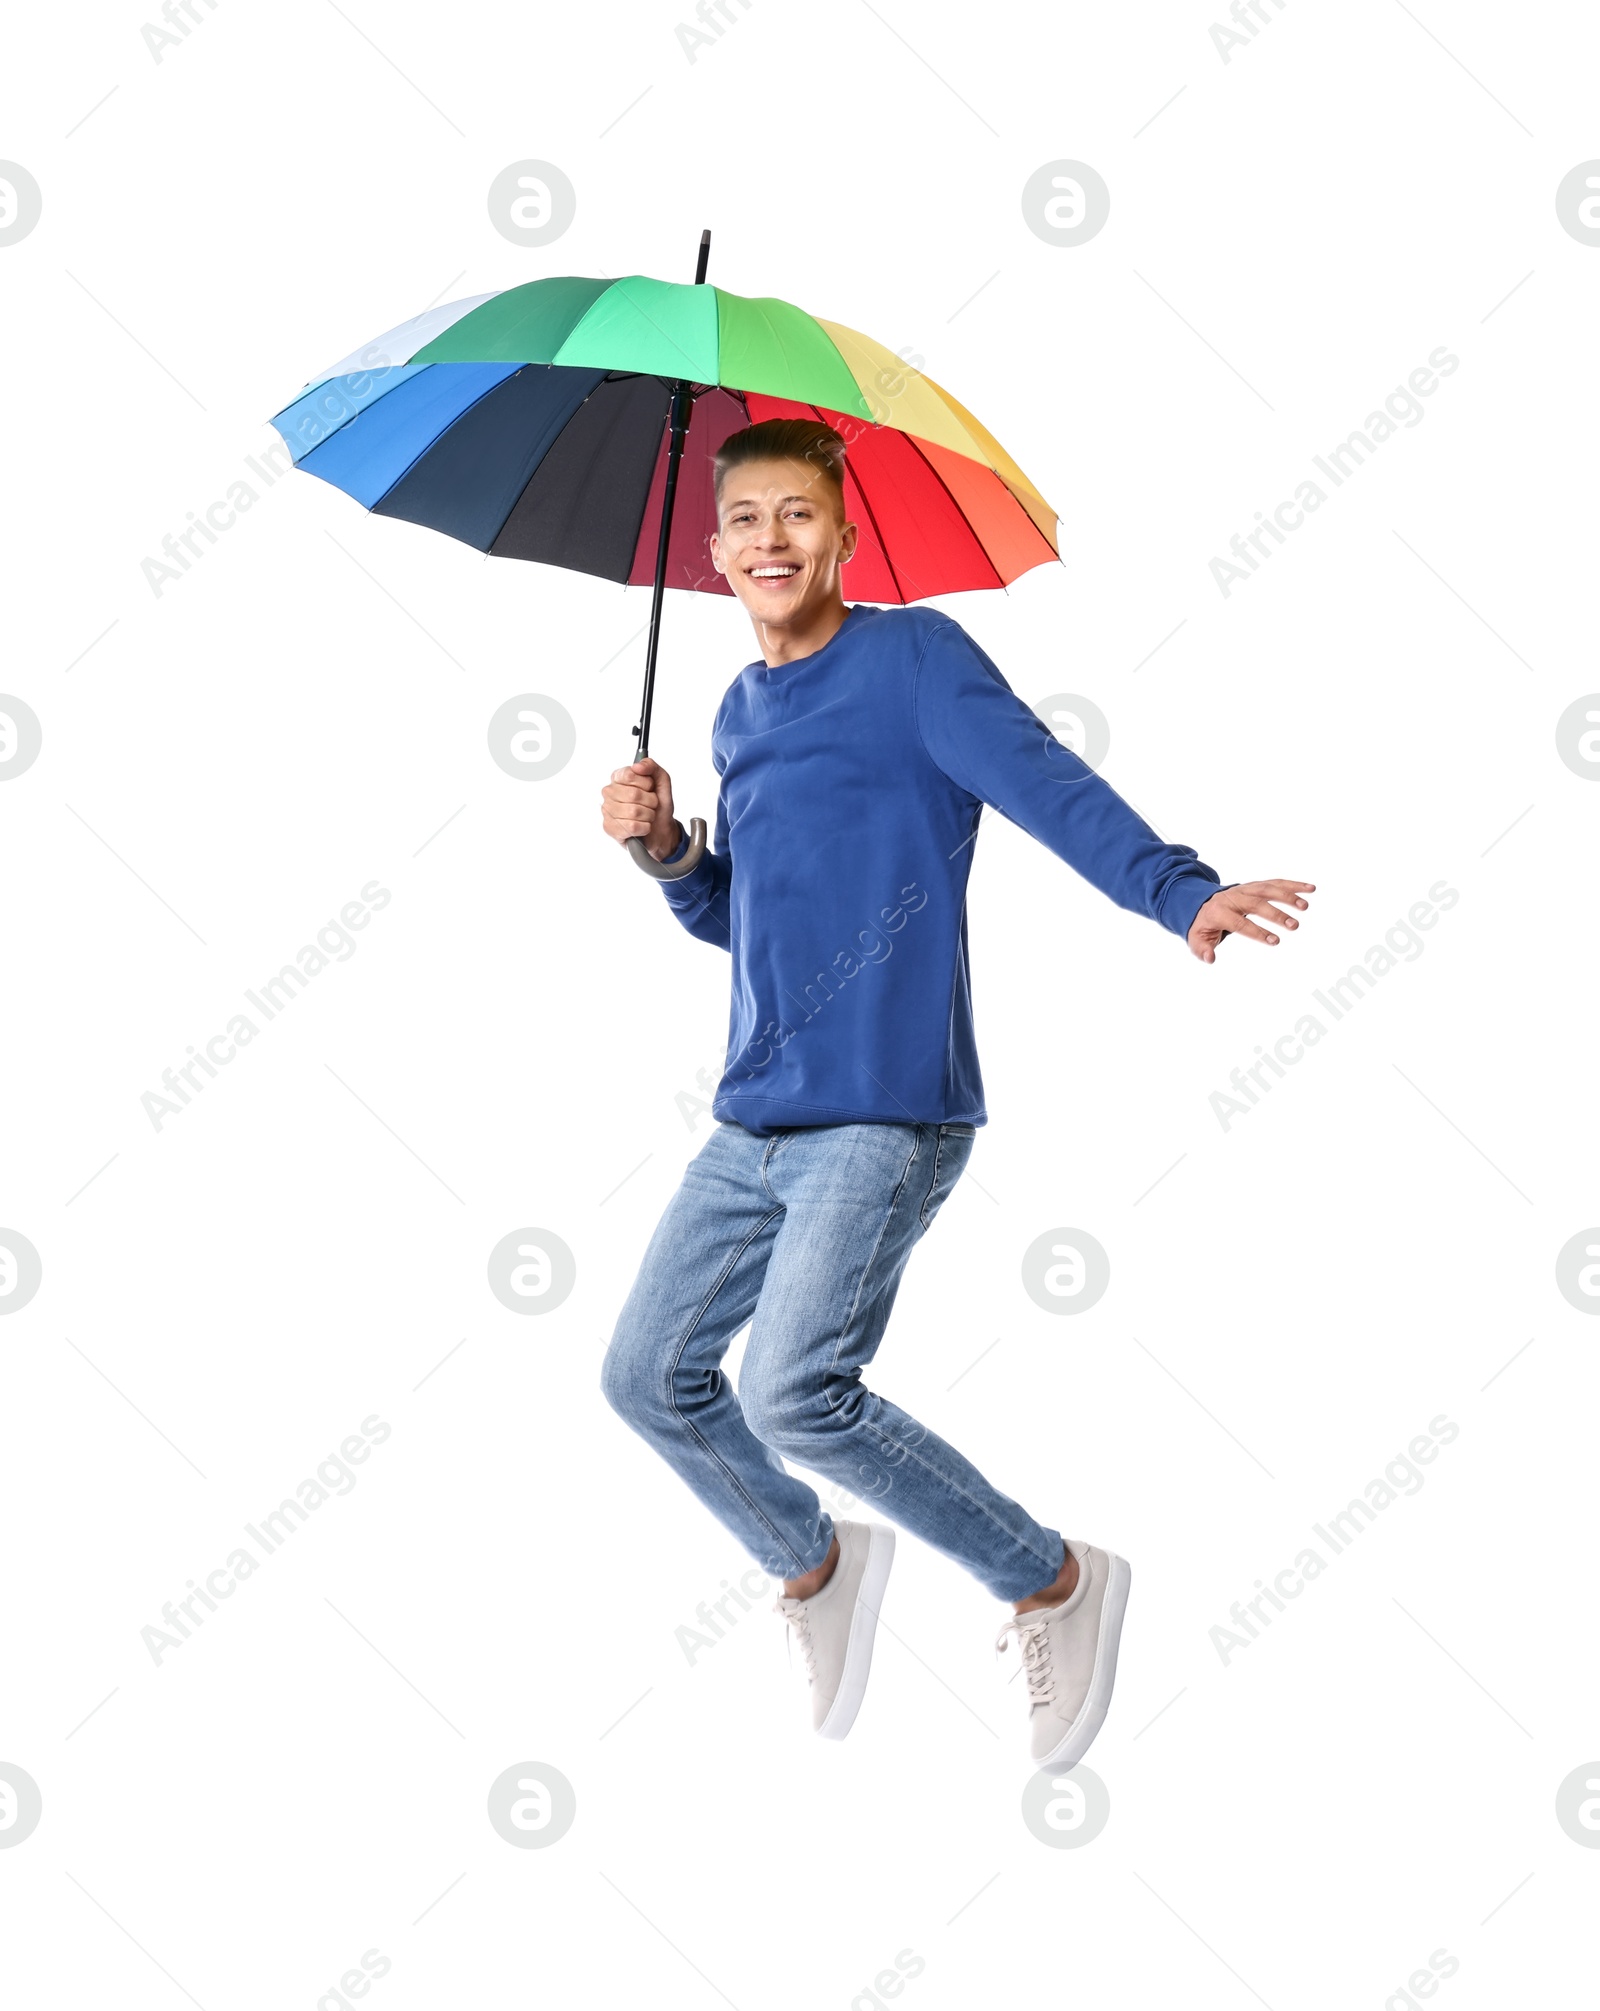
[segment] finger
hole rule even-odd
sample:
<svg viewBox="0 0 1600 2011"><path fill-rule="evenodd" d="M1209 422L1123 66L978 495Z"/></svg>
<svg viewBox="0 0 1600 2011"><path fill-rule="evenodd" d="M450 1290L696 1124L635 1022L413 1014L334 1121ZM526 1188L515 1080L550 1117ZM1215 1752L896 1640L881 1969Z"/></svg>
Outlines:
<svg viewBox="0 0 1600 2011"><path fill-rule="evenodd" d="M612 790L623 792L632 800L647 801L653 805L671 803L670 787L664 774L646 775L625 771L621 779L607 786Z"/></svg>
<svg viewBox="0 0 1600 2011"><path fill-rule="evenodd" d="M1276 944L1279 940L1277 936L1258 926L1246 916L1241 915L1236 921L1233 927L1233 933L1270 944Z"/></svg>
<svg viewBox="0 0 1600 2011"><path fill-rule="evenodd" d="M1276 923L1286 928L1293 929L1298 927L1298 921L1294 916L1274 906L1270 901L1263 899L1248 904L1248 911L1268 923Z"/></svg>
<svg viewBox="0 0 1600 2011"><path fill-rule="evenodd" d="M1306 884L1285 880L1269 880L1244 883L1232 888L1221 890L1224 898L1257 900L1265 898L1286 901L1303 908L1307 905L1296 891Z"/></svg>
<svg viewBox="0 0 1600 2011"><path fill-rule="evenodd" d="M1221 890L1221 898L1226 902L1242 902L1254 906L1264 900L1282 901L1304 911L1308 904L1296 890L1306 884L1284 880L1271 880L1258 882L1242 883L1236 887Z"/></svg>

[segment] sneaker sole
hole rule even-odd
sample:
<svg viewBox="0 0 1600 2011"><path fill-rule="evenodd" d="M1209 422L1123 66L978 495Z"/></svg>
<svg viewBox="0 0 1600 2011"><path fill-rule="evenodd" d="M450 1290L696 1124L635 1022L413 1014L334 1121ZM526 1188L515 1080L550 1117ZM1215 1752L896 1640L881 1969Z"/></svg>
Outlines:
<svg viewBox="0 0 1600 2011"><path fill-rule="evenodd" d="M822 1737L835 1740L844 1738L852 1728L865 1695L879 1610L894 1556L895 1532L886 1526L874 1524L870 1526L868 1554L852 1615L844 1664L833 1703L816 1732Z"/></svg>
<svg viewBox="0 0 1600 2011"><path fill-rule="evenodd" d="M1033 1761L1037 1768L1072 1767L1085 1755L1100 1730L1108 1710L1115 1679L1121 1630L1131 1584L1131 1568L1126 1560L1109 1553L1109 1572L1090 1686L1082 1709L1057 1746L1048 1754Z"/></svg>

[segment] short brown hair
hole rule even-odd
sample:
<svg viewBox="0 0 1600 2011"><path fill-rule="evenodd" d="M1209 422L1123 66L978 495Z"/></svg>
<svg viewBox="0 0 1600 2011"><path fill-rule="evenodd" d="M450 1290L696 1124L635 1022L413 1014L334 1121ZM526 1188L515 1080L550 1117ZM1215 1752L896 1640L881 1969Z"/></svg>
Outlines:
<svg viewBox="0 0 1600 2011"><path fill-rule="evenodd" d="M729 436L722 442L713 460L714 497L720 514L725 479L734 467L760 460L790 460L805 463L816 471L833 490L842 520L845 513L844 478L846 444L839 432L823 420L773 418L751 425Z"/></svg>

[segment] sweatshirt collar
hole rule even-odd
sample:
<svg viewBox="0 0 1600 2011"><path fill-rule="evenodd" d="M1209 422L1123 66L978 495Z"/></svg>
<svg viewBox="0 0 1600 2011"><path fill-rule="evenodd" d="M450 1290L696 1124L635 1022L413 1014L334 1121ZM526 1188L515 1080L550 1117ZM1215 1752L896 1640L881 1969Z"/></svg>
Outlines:
<svg viewBox="0 0 1600 2011"><path fill-rule="evenodd" d="M873 610L854 604L846 607L844 619L831 637L818 649L798 658L771 667L759 659L748 665L747 669L770 682L779 682L816 664L844 637L853 633L861 625L863 616L869 615Z"/></svg>

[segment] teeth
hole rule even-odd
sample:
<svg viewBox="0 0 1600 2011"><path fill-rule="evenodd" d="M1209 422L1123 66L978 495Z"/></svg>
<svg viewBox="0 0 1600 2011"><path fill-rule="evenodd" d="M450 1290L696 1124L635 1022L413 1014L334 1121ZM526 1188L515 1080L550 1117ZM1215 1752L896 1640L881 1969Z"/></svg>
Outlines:
<svg viewBox="0 0 1600 2011"><path fill-rule="evenodd" d="M751 576L756 578L775 577L791 577L798 571L798 567L767 567L752 570Z"/></svg>

